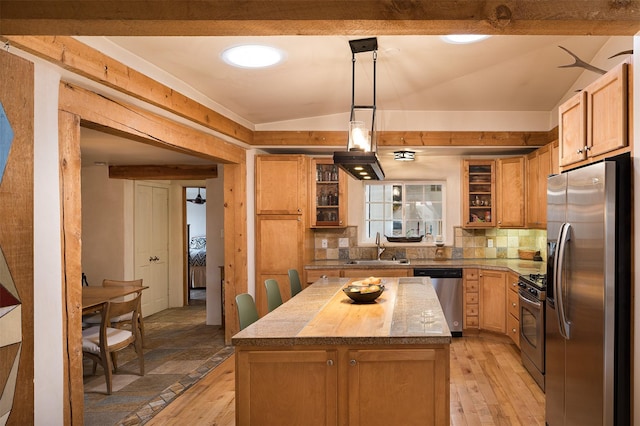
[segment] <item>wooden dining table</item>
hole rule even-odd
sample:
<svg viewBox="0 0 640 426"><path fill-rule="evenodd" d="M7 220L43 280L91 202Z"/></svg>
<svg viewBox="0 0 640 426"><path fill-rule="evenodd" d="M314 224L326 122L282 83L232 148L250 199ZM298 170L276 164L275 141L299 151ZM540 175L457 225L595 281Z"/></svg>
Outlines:
<svg viewBox="0 0 640 426"><path fill-rule="evenodd" d="M98 310L106 302L118 299L141 290L147 289L149 286L135 286L111 286L107 287L99 286L87 286L82 288L82 314Z"/></svg>

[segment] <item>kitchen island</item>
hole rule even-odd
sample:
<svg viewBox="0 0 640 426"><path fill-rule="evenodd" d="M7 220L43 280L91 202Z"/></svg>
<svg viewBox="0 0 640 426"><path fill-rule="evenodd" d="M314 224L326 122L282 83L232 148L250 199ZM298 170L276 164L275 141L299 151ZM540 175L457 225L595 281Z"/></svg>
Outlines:
<svg viewBox="0 0 640 426"><path fill-rule="evenodd" d="M310 425L394 425L449 425L449 349L451 335L429 278L384 278L385 291L373 304L354 304L341 290L353 279L343 278L321 279L232 338L236 353L236 424L241 425L299 424Z"/></svg>

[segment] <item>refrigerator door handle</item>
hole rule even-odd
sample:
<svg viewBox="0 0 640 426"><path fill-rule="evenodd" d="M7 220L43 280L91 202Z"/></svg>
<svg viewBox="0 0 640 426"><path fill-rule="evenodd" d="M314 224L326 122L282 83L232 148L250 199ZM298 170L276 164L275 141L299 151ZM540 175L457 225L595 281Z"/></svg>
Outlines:
<svg viewBox="0 0 640 426"><path fill-rule="evenodd" d="M562 290L563 284L562 280L564 272L564 259L567 244L571 237L571 226L569 223L565 223L561 226L558 238L558 243L556 256L554 260L554 295L557 302L557 314L559 329L560 333L564 339L569 340L570 338L570 328L571 324L566 317Z"/></svg>

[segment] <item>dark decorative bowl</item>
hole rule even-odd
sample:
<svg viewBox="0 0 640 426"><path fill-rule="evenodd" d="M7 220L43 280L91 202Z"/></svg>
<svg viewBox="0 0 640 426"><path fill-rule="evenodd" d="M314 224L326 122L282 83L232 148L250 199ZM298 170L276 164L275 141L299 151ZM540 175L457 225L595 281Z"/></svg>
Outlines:
<svg viewBox="0 0 640 426"><path fill-rule="evenodd" d="M344 293L356 303L362 304L365 303L374 303L377 298L381 295L384 290L384 285L374 285L380 289L373 291L369 291L369 286L356 286L350 285L343 289ZM365 292L361 291L366 288Z"/></svg>

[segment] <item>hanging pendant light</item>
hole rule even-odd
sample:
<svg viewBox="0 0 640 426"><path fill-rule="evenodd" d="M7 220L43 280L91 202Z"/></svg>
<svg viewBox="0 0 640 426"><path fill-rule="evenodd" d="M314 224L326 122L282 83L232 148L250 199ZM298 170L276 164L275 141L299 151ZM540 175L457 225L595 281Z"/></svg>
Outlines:
<svg viewBox="0 0 640 426"><path fill-rule="evenodd" d="M368 39L353 40L349 41L352 54L352 92L347 150L334 152L333 162L353 177L360 180L383 180L385 176L376 154L377 148L377 137L375 125L376 101L376 73L377 51L377 38L366 38ZM359 105L355 103L355 79L356 53L372 52L373 62L373 93L371 105Z"/></svg>
<svg viewBox="0 0 640 426"><path fill-rule="evenodd" d="M200 188L198 188L198 193L196 197L191 199L187 199L188 202L191 202L195 204L204 204L206 203L206 199L203 198L200 193Z"/></svg>

